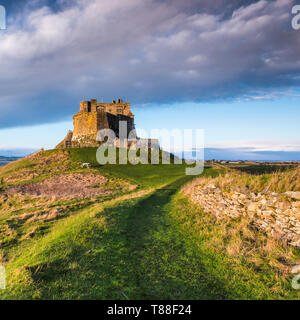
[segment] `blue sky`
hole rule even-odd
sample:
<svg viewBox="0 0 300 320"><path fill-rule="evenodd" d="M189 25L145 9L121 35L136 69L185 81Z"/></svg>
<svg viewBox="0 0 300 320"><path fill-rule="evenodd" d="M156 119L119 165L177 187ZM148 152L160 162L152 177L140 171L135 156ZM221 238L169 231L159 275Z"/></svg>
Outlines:
<svg viewBox="0 0 300 320"><path fill-rule="evenodd" d="M190 103L167 105L157 105L138 107L133 107L137 128L143 129L150 135L152 129L204 129L205 146L209 149L207 153L207 158L240 159L274 160L278 159L289 160L298 160L300 153L300 135L299 128L300 110L298 97L285 97L274 101L268 100L241 102L213 103L204 103L200 104ZM4 149L25 147L31 149L52 148L65 136L67 131L72 128L72 120L55 123L6 129L0 130L1 148Z"/></svg>
<svg viewBox="0 0 300 320"><path fill-rule="evenodd" d="M0 0L0 4L6 5L8 16L8 29L0 32L0 154L10 150L53 148L72 127L72 115L79 110L79 101L104 97L105 102L120 97L131 102L137 128L149 131L156 128L204 129L207 157L256 159L300 160L300 136L298 126L300 118L300 32L291 28L291 9L294 2L289 0L261 1L189 0L185 1L127 0L102 1L90 0L25 1L9 0Z"/></svg>

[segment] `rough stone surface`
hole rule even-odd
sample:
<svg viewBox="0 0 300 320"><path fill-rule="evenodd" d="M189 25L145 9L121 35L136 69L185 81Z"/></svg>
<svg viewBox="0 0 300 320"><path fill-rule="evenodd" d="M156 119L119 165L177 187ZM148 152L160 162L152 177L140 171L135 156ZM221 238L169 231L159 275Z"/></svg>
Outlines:
<svg viewBox="0 0 300 320"><path fill-rule="evenodd" d="M300 192L296 192L288 191L289 192L285 192L285 194L293 199L298 200L300 200Z"/></svg>
<svg viewBox="0 0 300 320"><path fill-rule="evenodd" d="M204 186L195 186L191 195L192 200L203 208L205 212L212 213L218 219L230 218L235 219L244 216L250 218L251 223L259 229L276 238L279 239L292 246L300 248L300 200L300 192L288 192L281 194L277 194L265 189L260 193L256 194L248 192L226 192L212 184Z"/></svg>

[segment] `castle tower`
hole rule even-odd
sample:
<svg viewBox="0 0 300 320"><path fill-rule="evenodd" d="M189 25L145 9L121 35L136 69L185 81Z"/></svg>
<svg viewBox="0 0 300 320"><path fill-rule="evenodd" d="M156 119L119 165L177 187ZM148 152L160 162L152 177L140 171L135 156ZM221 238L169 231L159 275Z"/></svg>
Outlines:
<svg viewBox="0 0 300 320"><path fill-rule="evenodd" d="M74 128L73 132L69 131L65 139L56 146L56 148L98 147L102 143L97 140L97 135L99 130L104 129L110 129L114 131L116 137L115 142L115 146L120 147L119 125L119 121L127 121L127 135L135 129L134 116L130 110L130 102L123 102L123 99L114 100L110 103L98 102L96 98L89 101L80 101L80 110L73 117L73 124ZM138 140L145 148L155 148L159 149L159 143L157 139L143 139L135 137L132 139L126 139L127 147L135 147Z"/></svg>
<svg viewBox="0 0 300 320"><path fill-rule="evenodd" d="M89 101L80 101L80 109L78 113L73 116L73 122L74 128L72 140L72 147L91 146L98 146L99 144L96 139L98 131L102 129L112 129L115 133L116 137L119 137L119 121L127 121L127 133L135 129L134 120L134 116L130 110L130 102L123 102L123 99L114 100L110 103L102 103L97 101L97 99L92 99Z"/></svg>

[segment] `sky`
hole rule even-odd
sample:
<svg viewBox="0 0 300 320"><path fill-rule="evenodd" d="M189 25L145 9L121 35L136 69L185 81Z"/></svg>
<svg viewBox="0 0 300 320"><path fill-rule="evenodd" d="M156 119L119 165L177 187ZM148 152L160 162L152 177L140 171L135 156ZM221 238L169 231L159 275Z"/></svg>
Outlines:
<svg viewBox="0 0 300 320"><path fill-rule="evenodd" d="M130 101L135 118L136 126L149 132L153 129L204 129L206 158L264 160L300 160L300 132L299 128L300 112L300 30L294 30L291 25L293 1L287 0L263 1L188 0L184 1L134 0L76 0L38 1L0 0L0 4L7 8L7 30L0 30L0 155L15 152L20 154L41 148L52 148L61 141L72 126L72 116L79 110L79 101L97 98L108 102L119 97Z"/></svg>

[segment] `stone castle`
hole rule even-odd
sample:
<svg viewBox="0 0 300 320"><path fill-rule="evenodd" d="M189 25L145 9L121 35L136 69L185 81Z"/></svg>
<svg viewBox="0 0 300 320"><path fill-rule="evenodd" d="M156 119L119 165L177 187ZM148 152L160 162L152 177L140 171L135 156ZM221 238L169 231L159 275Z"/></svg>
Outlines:
<svg viewBox="0 0 300 320"><path fill-rule="evenodd" d="M80 111L73 116L73 124L74 128L73 131L69 131L66 137L62 142L58 144L56 148L67 148L90 147L96 147L102 144L97 139L98 131L104 129L110 129L114 131L116 137L115 146L119 147L119 121L127 121L127 131L128 135L132 130L135 130L134 115L130 110L130 102L123 102L123 99L114 100L110 103L98 102L96 98L89 101L80 101ZM142 142L146 148L153 148L154 144L158 149L158 140L154 139L140 139L136 137L136 138L128 142L128 146L137 142L138 141Z"/></svg>

